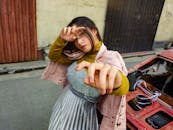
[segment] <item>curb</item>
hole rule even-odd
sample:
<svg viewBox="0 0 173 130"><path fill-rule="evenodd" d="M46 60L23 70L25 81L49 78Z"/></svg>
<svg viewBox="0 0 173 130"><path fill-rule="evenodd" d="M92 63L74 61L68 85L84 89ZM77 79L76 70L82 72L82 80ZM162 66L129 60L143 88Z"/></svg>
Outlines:
<svg viewBox="0 0 173 130"><path fill-rule="evenodd" d="M42 65L42 66L28 67L30 66L24 68L14 69L15 68L9 69L0 70L0 75L9 74L19 73L31 71L36 70L43 69L47 66L46 65Z"/></svg>
<svg viewBox="0 0 173 130"><path fill-rule="evenodd" d="M145 56L158 54L154 51L144 51L142 52L135 52L129 53L121 54L123 58L129 58L134 57L138 57Z"/></svg>
<svg viewBox="0 0 173 130"><path fill-rule="evenodd" d="M41 61L42 62L38 61L32 61L28 63L32 63L32 65L25 62L21 63L16 63L6 64L0 65L0 75L9 74L19 73L31 71L36 70L43 69L47 66L48 60L47 56L45 56L45 60ZM158 53L155 51L144 51L142 52L137 52L127 53L121 54L124 59L129 58L138 57L145 56L154 55ZM20 68L17 66L21 66ZM21 65L18 65L19 64Z"/></svg>
<svg viewBox="0 0 173 130"><path fill-rule="evenodd" d="M0 75L9 74L19 73L31 71L36 70L43 69L47 66L48 60L46 59L44 60L33 61L27 62L12 63L4 64L0 64Z"/></svg>

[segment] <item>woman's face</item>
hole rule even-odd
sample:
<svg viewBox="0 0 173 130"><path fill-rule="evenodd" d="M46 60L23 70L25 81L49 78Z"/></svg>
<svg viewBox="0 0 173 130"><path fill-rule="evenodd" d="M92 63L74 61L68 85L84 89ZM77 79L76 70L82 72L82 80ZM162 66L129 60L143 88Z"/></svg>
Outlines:
<svg viewBox="0 0 173 130"><path fill-rule="evenodd" d="M85 33L82 33L78 36L77 37L75 41L75 46L80 50L85 53L89 52L89 50L90 52L92 48L92 44L93 44L90 37Z"/></svg>

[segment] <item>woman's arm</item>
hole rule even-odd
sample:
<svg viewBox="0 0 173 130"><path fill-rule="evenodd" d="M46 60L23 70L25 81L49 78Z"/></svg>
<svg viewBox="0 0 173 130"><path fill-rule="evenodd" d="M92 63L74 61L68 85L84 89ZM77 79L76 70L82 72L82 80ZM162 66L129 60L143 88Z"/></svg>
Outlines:
<svg viewBox="0 0 173 130"><path fill-rule="evenodd" d="M119 86L115 88L114 88L111 94L118 96L121 96L127 94L129 90L129 81L127 77L127 75L126 77L123 73L122 75L122 72L119 71L119 72L121 76L121 82Z"/></svg>
<svg viewBox="0 0 173 130"><path fill-rule="evenodd" d="M76 69L79 70L83 68L87 68L88 70L88 77L84 79L84 81L85 83L90 85L99 89L101 94L105 94L105 93L117 95L118 96L123 95L127 93L129 89L129 83L127 77L119 70L114 66L112 65L101 63L91 63L84 61L78 65Z"/></svg>
<svg viewBox="0 0 173 130"><path fill-rule="evenodd" d="M51 46L48 54L49 59L54 62L63 63L61 64L67 63L65 64L71 63L70 59L69 61L67 57L68 56L66 56L62 53L63 49L67 44L67 42L66 42L59 36L56 40Z"/></svg>
<svg viewBox="0 0 173 130"><path fill-rule="evenodd" d="M85 29L84 27L78 27L75 26L71 27L64 27L61 31L59 36L53 44L51 45L50 50L48 56L50 59L52 61L64 64L68 64L73 62L67 58L68 57L64 55L63 52L64 47L69 43L67 42L73 42L76 38L81 32L81 31Z"/></svg>

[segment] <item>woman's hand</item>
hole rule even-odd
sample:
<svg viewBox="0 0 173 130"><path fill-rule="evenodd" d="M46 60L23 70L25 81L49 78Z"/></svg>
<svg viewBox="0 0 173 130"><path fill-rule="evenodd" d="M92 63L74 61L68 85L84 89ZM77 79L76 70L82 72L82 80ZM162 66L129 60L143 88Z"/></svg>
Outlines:
<svg viewBox="0 0 173 130"><path fill-rule="evenodd" d="M102 95L106 93L110 94L114 88L118 88L121 84L121 80L122 80L121 74L120 74L118 69L114 66L112 65L106 64L99 62L101 63L91 63L84 61L77 65L76 70L79 70L84 68L88 69L88 77L85 78L84 81L87 84L94 87L98 88L100 91L100 92Z"/></svg>
<svg viewBox="0 0 173 130"><path fill-rule="evenodd" d="M72 42L72 41L76 40L77 36L79 36L82 31L85 30L85 27L81 27L74 26L70 27L65 27L61 30L60 34L60 38L64 39L63 40Z"/></svg>

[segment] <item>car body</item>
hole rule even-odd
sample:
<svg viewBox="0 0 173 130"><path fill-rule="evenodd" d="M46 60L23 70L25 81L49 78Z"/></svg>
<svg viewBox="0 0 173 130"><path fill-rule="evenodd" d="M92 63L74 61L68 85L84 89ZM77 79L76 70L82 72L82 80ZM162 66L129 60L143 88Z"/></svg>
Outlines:
<svg viewBox="0 0 173 130"><path fill-rule="evenodd" d="M168 49L170 50L165 50L158 54L144 61L129 69L129 73L128 77L130 82L130 90L128 94L127 95L127 125L128 129L135 130L153 130L157 129L162 130L173 130L173 49Z"/></svg>

